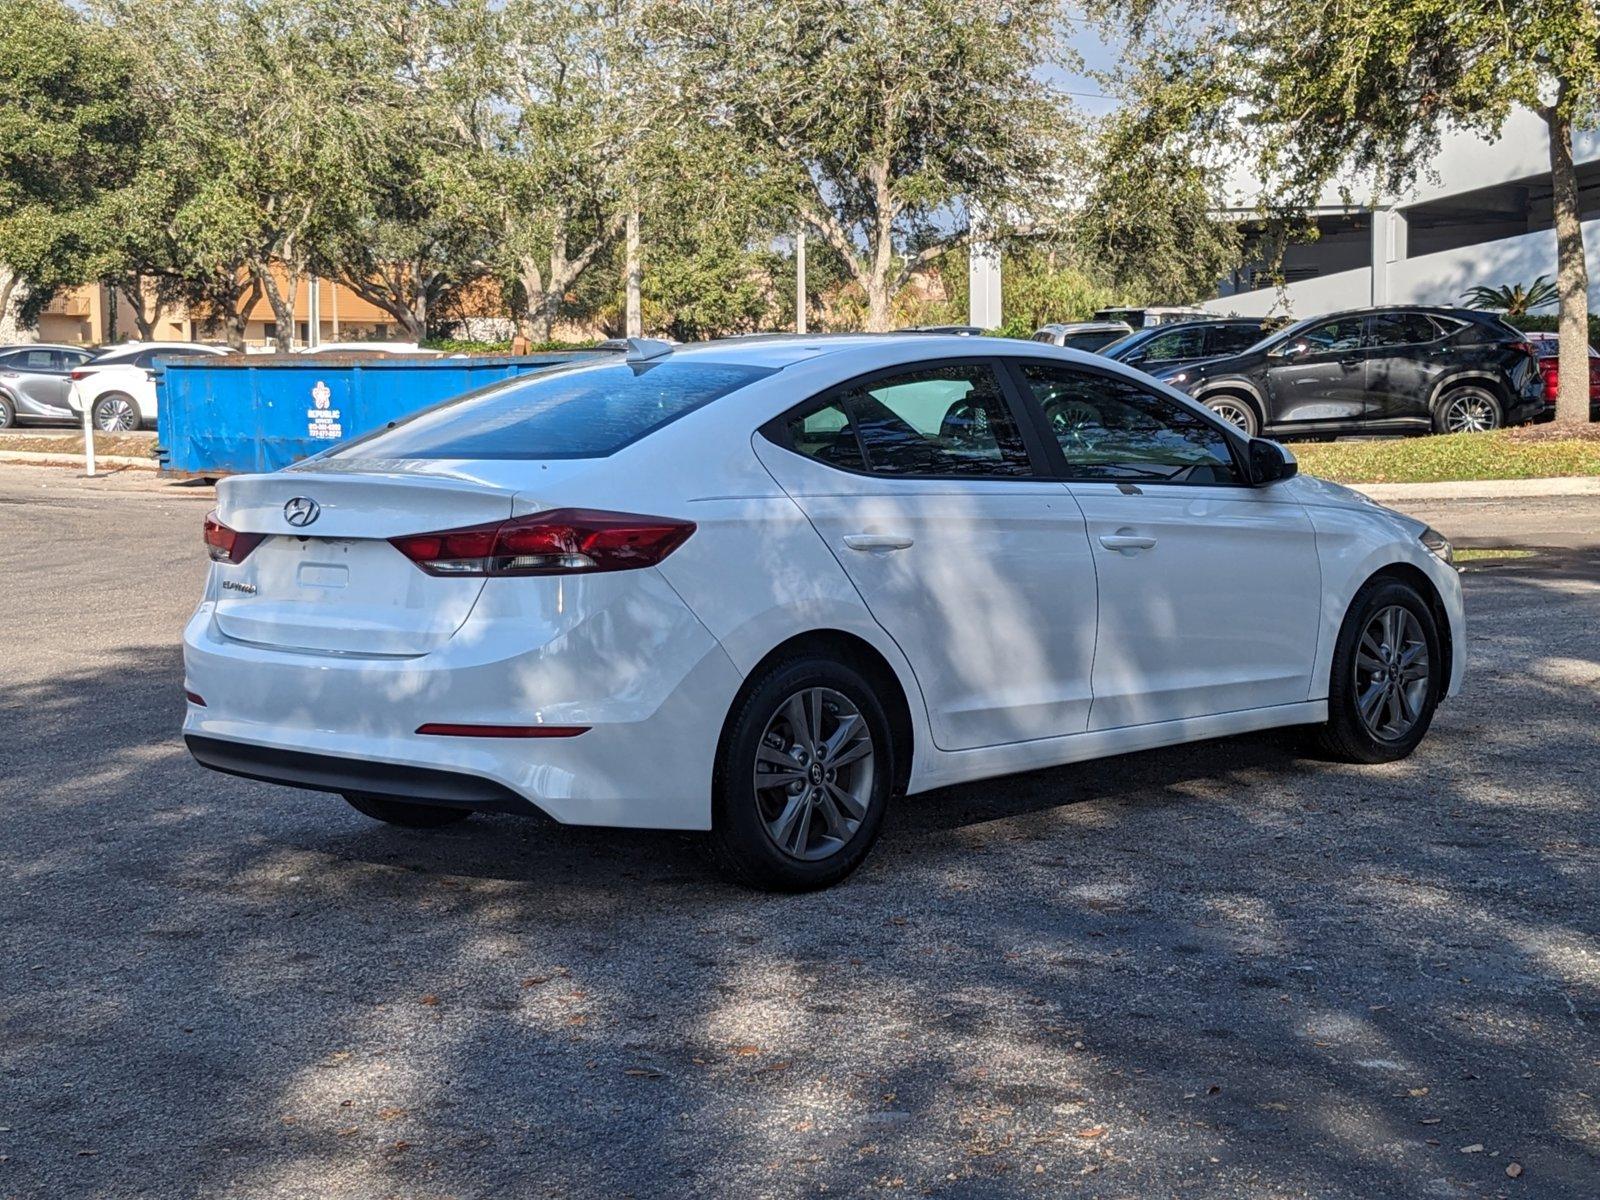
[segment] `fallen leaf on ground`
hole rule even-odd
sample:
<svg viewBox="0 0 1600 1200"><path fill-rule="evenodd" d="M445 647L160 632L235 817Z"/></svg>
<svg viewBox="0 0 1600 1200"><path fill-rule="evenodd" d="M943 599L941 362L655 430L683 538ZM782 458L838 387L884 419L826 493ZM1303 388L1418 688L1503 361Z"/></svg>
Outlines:
<svg viewBox="0 0 1600 1200"><path fill-rule="evenodd" d="M425 1006L435 1006L439 1004L439 999L437 995L429 994L421 997L419 1003Z"/></svg>
<svg viewBox="0 0 1600 1200"><path fill-rule="evenodd" d="M377 1114L378 1118L386 1121L393 1120L406 1114L408 1110L401 1107L386 1107L379 1110Z"/></svg>
<svg viewBox="0 0 1600 1200"><path fill-rule="evenodd" d="M759 1046L750 1044L733 1047L733 1053L737 1056L752 1056L760 1054L761 1050Z"/></svg>
<svg viewBox="0 0 1600 1200"><path fill-rule="evenodd" d="M1090 1139L1098 1138L1104 1135L1107 1131L1107 1127L1103 1125L1098 1125L1078 1131L1077 1135L1081 1138Z"/></svg>

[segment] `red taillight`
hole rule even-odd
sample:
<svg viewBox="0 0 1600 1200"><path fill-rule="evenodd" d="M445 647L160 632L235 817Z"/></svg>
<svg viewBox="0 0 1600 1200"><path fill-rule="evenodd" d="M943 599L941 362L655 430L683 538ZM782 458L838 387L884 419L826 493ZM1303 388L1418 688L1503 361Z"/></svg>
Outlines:
<svg viewBox="0 0 1600 1200"><path fill-rule="evenodd" d="M650 516L572 509L561 509L473 527L391 538L392 545L426 572L443 576L521 576L616 571L651 566L663 560L695 531L695 523Z"/></svg>
<svg viewBox="0 0 1600 1200"><path fill-rule="evenodd" d="M207 706L204 700L199 694L189 690L185 690L185 695L188 703L202 707Z"/></svg>
<svg viewBox="0 0 1600 1200"><path fill-rule="evenodd" d="M211 560L227 564L238 564L265 538L264 534L238 532L221 523L214 511L206 516L204 523L204 538Z"/></svg>
<svg viewBox="0 0 1600 1200"><path fill-rule="evenodd" d="M523 738L568 738L578 736L588 731L589 727L567 726L516 726L427 723L418 727L415 733L423 735L466 737Z"/></svg>
<svg viewBox="0 0 1600 1200"><path fill-rule="evenodd" d="M1540 363L1544 384L1544 390L1545 398L1552 401L1557 399L1559 392L1559 364L1557 359L1542 359Z"/></svg>
<svg viewBox="0 0 1600 1200"><path fill-rule="evenodd" d="M69 374L70 381L80 381L88 377L90 372L83 369L74 369Z"/></svg>

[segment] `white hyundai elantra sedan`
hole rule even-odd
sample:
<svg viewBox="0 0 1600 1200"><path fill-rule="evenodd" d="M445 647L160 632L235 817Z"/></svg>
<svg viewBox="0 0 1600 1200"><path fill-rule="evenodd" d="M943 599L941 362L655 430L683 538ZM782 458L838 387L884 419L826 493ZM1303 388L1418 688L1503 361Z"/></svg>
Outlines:
<svg viewBox="0 0 1600 1200"><path fill-rule="evenodd" d="M224 479L204 533L214 565L185 637L188 748L200 763L228 773L339 794L368 816L411 827L443 826L479 810L547 815L563 823L708 831L714 858L732 876L758 887L797 891L838 881L867 855L893 798L963 781L1269 727L1315 725L1329 754L1367 764L1409 755L1463 675L1463 606L1449 544L1430 528L1337 486L1302 476L1281 446L1244 437L1180 394L1105 359L1028 342L921 335L737 340L680 348L640 341L626 358L587 362L473 392L277 473Z"/></svg>

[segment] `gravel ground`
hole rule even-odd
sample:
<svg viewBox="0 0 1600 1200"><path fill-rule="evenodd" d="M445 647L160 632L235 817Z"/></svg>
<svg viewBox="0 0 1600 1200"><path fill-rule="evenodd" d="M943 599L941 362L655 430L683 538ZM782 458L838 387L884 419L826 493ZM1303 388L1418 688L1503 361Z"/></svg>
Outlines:
<svg viewBox="0 0 1600 1200"><path fill-rule="evenodd" d="M0 472L0 787L0 1197L603 1197L852 1195L1329 1198L1506 1196L1592 1198L1600 1189L1600 835L1595 779L1600 770L1600 514L1591 502L1540 510L1535 526L1580 548L1469 570L1469 684L1413 760L1382 769L1333 766L1304 757L1287 736L1239 738L947 790L900 803L877 853L851 882L825 894L781 899L733 890L706 873L691 838L554 828L497 816L426 835L371 824L334 798L227 779L192 766L180 745L180 628L199 589L205 492L17 469ZM1451 534L1505 532L1507 515L1468 506L1428 516Z"/></svg>

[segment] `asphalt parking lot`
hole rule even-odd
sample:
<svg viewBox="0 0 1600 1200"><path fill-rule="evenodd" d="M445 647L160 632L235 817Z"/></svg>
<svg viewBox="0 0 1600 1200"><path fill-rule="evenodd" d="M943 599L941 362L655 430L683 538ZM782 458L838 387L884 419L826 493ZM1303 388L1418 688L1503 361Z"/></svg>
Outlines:
<svg viewBox="0 0 1600 1200"><path fill-rule="evenodd" d="M335 798L228 779L195 768L182 749L179 632L200 586L206 491L11 466L0 476L0 1197L536 1197L849 1195L1330 1198L1507 1196L1593 1198L1600 1177L1600 498L1436 506L1423 514L1454 537L1557 547L1533 557L1469 568L1469 684L1413 759L1387 768L1329 766L1281 735L1245 737L953 789L901 802L868 866L837 890L793 899L743 893L709 875L691 838L556 828L495 816L427 835L372 824Z"/></svg>

